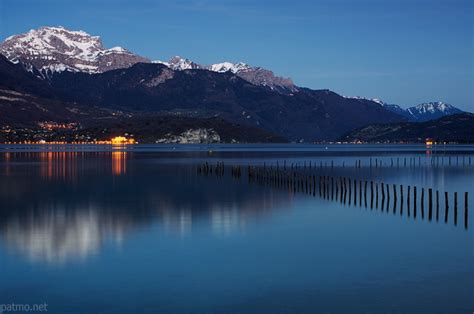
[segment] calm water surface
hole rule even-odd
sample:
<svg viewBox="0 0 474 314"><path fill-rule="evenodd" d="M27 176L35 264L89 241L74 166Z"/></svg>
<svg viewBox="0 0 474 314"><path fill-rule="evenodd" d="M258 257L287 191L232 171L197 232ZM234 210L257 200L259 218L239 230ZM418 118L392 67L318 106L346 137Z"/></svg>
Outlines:
<svg viewBox="0 0 474 314"><path fill-rule="evenodd" d="M314 145L202 145L164 146L136 146L125 149L112 149L108 146L0 146L0 304L16 303L34 304L46 302L50 313L317 313L472 313L474 309L474 240L472 230L474 184L474 146L440 146L432 147L400 145L387 146L353 145L318 146ZM201 163L222 161L227 165L264 165L268 166L299 164L300 170L319 175L339 176L438 190L443 194L438 221L434 212L430 221L427 214L409 217L406 211L373 209L341 203L266 185L249 184L245 175L239 180L230 177L228 168L224 177L197 175L196 166ZM459 192L458 216L455 225L452 195ZM444 191L450 192L450 209L445 223ZM464 222L464 192L469 192L469 216ZM355 168L355 160L360 160L362 167ZM376 159L381 165L369 167Z"/></svg>

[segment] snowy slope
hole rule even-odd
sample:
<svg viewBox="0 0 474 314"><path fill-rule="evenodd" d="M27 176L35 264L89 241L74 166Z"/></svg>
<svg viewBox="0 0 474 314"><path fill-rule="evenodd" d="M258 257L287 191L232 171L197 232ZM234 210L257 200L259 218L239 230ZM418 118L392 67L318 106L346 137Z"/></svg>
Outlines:
<svg viewBox="0 0 474 314"><path fill-rule="evenodd" d="M22 62L27 68L33 66L45 74L63 71L78 71L90 73L99 73L114 69L128 67L138 62L148 62L148 59L136 55L121 47L115 47L108 49L104 47L99 36L92 36L83 31L72 31L60 26L58 27L42 27L38 29L33 29L26 33L8 37L4 42L0 44L0 52L13 62Z"/></svg>
<svg viewBox="0 0 474 314"><path fill-rule="evenodd" d="M375 102L379 104L388 110L392 112L396 113L405 117L410 121L417 122L422 122L437 119L445 116L462 113L465 112L449 104L441 102L432 102L424 103L411 107L404 109L400 106L395 104L388 104L378 99L370 99L362 97L356 96L354 97L345 97L347 98L356 99L367 100Z"/></svg>
<svg viewBox="0 0 474 314"><path fill-rule="evenodd" d="M180 70L178 71L193 69L198 69L207 70L220 73L230 72L255 85L268 87L272 90L280 92L285 94L289 94L298 91L298 89L294 84L290 78L283 78L275 75L272 71L258 67L254 67L242 62L237 63L225 62L208 65L201 65L186 58L175 56L166 62L158 60L152 62L163 64L174 70Z"/></svg>

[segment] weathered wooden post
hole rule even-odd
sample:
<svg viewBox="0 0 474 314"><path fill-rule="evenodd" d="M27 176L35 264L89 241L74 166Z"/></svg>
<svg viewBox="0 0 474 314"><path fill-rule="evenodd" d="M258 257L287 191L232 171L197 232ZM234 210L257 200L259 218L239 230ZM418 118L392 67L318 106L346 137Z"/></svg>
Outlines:
<svg viewBox="0 0 474 314"><path fill-rule="evenodd" d="M428 189L429 199L429 209L428 220L431 221L432 219L432 188L430 188Z"/></svg>
<svg viewBox="0 0 474 314"><path fill-rule="evenodd" d="M400 215L403 215L404 198L403 193L403 186L404 185L400 184Z"/></svg>
<svg viewBox="0 0 474 314"><path fill-rule="evenodd" d="M414 196L413 194L414 202L414 218L416 218L417 214L417 204L416 199L417 193L416 186L412 187L414 188Z"/></svg>
<svg viewBox="0 0 474 314"><path fill-rule="evenodd" d="M347 198L347 192L348 192L346 183L346 179L345 176L343 181L344 183L344 204L346 204Z"/></svg>
<svg viewBox="0 0 474 314"><path fill-rule="evenodd" d="M448 197L448 192L445 191L445 223L449 222L448 221L449 204Z"/></svg>
<svg viewBox="0 0 474 314"><path fill-rule="evenodd" d="M397 185L393 184L393 188L394 200L393 212L394 214L396 213L397 201L396 186Z"/></svg>
<svg viewBox="0 0 474 314"><path fill-rule="evenodd" d="M354 179L354 204L356 207L357 203L357 181L358 180Z"/></svg>
<svg viewBox="0 0 474 314"><path fill-rule="evenodd" d="M439 192L440 191L436 190L436 220L438 223L439 219Z"/></svg>
<svg viewBox="0 0 474 314"><path fill-rule="evenodd" d="M466 230L468 227L468 192L465 192L464 195L464 202L465 206L464 211L464 224Z"/></svg>
<svg viewBox="0 0 474 314"><path fill-rule="evenodd" d="M384 183L379 184L381 185L382 199L381 207L381 211L385 210L384 209L385 199L385 194Z"/></svg>
<svg viewBox="0 0 474 314"><path fill-rule="evenodd" d="M370 204L371 209L373 209L374 195L373 185L373 181L370 182L371 190L371 206Z"/></svg>
<svg viewBox="0 0 474 314"><path fill-rule="evenodd" d="M386 210L388 214L389 211L390 197L390 193L389 184L386 184L387 196L387 203Z"/></svg>
<svg viewBox="0 0 474 314"><path fill-rule="evenodd" d="M424 218L424 188L422 188L421 195L421 205L420 203L421 207L420 205L421 209L421 216L423 220Z"/></svg>
<svg viewBox="0 0 474 314"><path fill-rule="evenodd" d="M351 205L351 197L352 191L351 184L351 180L352 179L348 178L348 185L349 191L349 195L348 199L349 197L349 203L347 204Z"/></svg>
<svg viewBox="0 0 474 314"><path fill-rule="evenodd" d="M376 181L375 185L376 195L376 202L375 206L377 210L378 208L378 203L379 195L378 184Z"/></svg>
<svg viewBox="0 0 474 314"><path fill-rule="evenodd" d="M454 225L457 225L458 206L457 197L457 192L454 192Z"/></svg>

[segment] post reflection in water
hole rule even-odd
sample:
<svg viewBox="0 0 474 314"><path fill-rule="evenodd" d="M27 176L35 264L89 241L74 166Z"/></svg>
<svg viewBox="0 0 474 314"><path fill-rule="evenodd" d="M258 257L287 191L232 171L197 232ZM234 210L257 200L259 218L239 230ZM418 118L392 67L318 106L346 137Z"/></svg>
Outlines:
<svg viewBox="0 0 474 314"><path fill-rule="evenodd" d="M201 152L142 152L138 150L59 153L37 152L12 152L8 155L0 153L0 295L2 299L33 304L47 301L53 313L88 313L92 309L106 313L137 312L137 304L145 304L156 311L170 313L210 312L229 313L277 313L283 311L311 313L316 309L326 312L384 313L388 310L402 313L420 309L427 313L439 312L451 313L453 308L466 313L472 308L472 229L461 225L470 217L463 204L472 204L472 193L460 194L471 182L474 168L444 167L399 169L391 166L377 169L321 166L296 171L288 166L291 176L285 176L275 170L275 161L267 153L227 152L208 154L207 147ZM251 181L248 176L248 166L254 164L266 165L267 173L254 172ZM203 161L215 166L219 171L200 172L196 169ZM424 186L426 216L422 219L420 198ZM415 201L418 212L416 221L412 218ZM458 227L453 225L457 206ZM222 172L218 161L226 163ZM416 186L418 200L413 198ZM321 163L315 158L313 165Z"/></svg>

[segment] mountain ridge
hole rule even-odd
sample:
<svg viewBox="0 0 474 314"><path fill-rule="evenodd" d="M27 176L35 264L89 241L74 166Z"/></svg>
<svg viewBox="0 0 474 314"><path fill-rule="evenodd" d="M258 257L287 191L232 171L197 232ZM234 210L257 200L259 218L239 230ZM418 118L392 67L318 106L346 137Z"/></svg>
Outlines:
<svg viewBox="0 0 474 314"><path fill-rule="evenodd" d="M398 114L406 118L410 121L415 122L423 122L440 118L444 116L452 115L461 113L466 112L450 104L439 101L427 102L419 104L409 107L405 109L399 105L386 103L379 99L375 98L371 99L363 97L357 96L355 97L348 97L346 98L359 99L370 100L379 104L388 110Z"/></svg>
<svg viewBox="0 0 474 314"><path fill-rule="evenodd" d="M424 142L428 139L432 142L449 142L474 143L474 114L470 113L462 113L442 117L438 119L421 122L408 122L384 124L371 124L354 130L342 136L339 140L343 142L347 142L394 143L401 143L413 142L417 143Z"/></svg>

